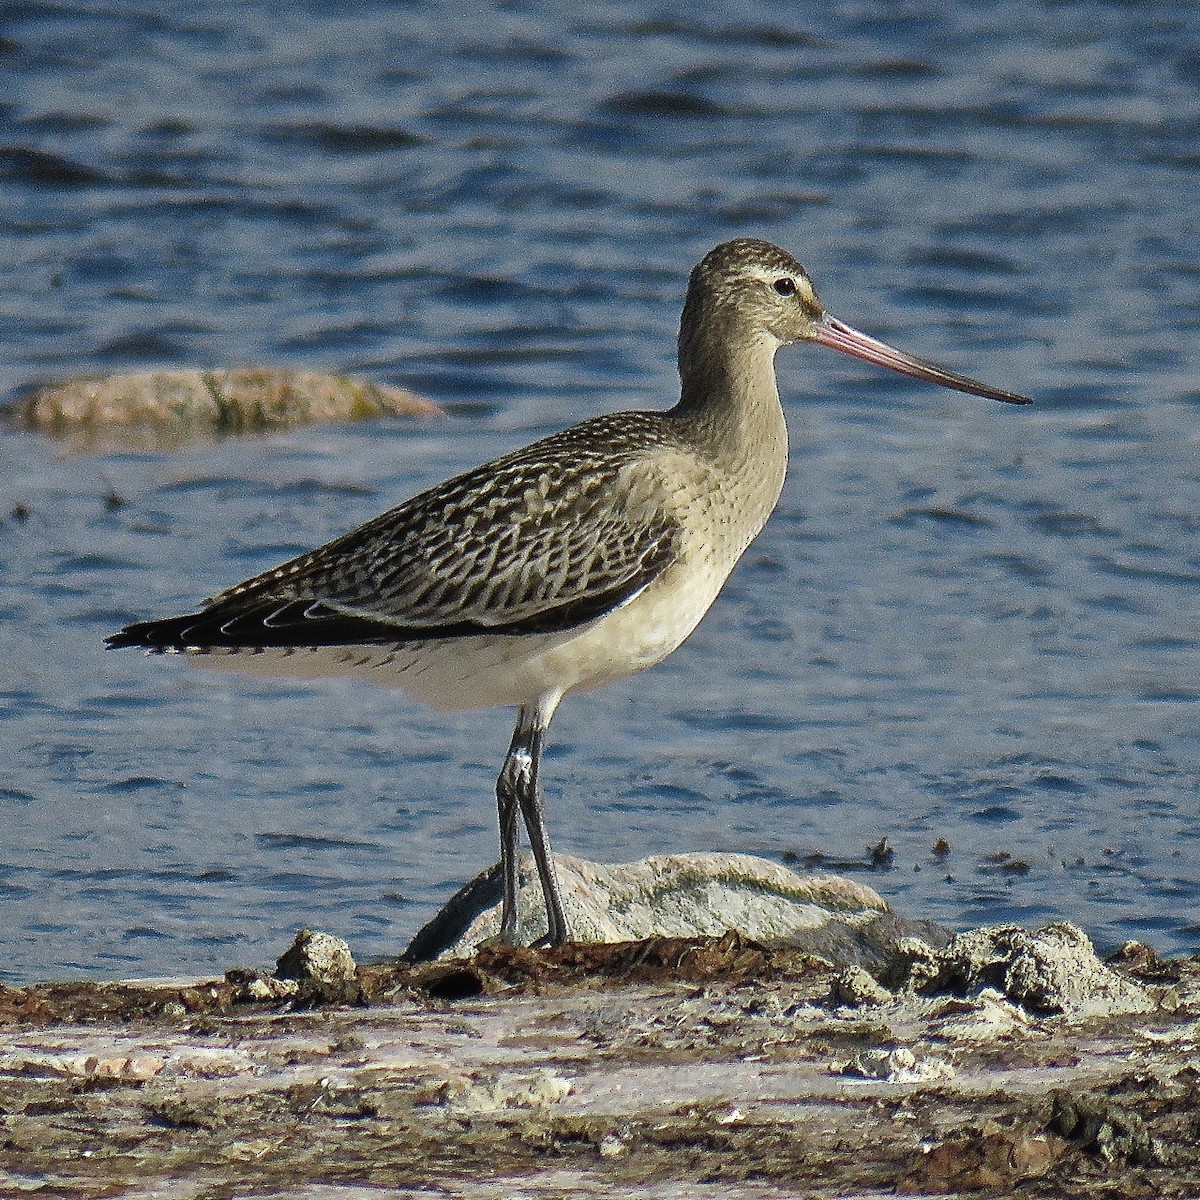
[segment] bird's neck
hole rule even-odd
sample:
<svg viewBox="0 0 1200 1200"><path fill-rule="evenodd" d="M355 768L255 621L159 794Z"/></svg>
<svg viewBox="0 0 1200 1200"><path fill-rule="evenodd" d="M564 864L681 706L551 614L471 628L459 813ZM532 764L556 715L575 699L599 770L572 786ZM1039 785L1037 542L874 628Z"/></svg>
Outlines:
<svg viewBox="0 0 1200 1200"><path fill-rule="evenodd" d="M747 337L724 336L706 340L680 338L681 398L671 413L686 427L691 441L701 453L727 469L741 470L751 463L776 467L780 483L787 456L787 433L776 384L774 357L778 342L765 333Z"/></svg>

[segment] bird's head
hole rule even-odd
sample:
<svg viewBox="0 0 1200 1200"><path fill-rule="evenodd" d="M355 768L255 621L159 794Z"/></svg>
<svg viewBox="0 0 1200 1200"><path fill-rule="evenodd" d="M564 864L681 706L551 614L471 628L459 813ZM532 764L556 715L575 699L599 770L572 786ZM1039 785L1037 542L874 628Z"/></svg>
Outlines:
<svg viewBox="0 0 1200 1200"><path fill-rule="evenodd" d="M927 382L992 399L1017 404L1031 403L1027 397L995 388L889 346L828 315L805 269L793 256L773 244L753 238L737 238L714 247L692 271L680 329L680 363L702 360L709 345L718 340L730 345L766 340L772 349L801 342L814 342Z"/></svg>

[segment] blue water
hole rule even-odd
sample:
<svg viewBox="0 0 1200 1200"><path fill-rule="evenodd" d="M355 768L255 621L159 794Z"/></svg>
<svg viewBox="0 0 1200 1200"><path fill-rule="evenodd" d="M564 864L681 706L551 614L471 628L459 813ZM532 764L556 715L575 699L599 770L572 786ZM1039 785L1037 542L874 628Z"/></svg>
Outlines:
<svg viewBox="0 0 1200 1200"><path fill-rule="evenodd" d="M1025 411L919 386L819 349L784 351L778 365L795 446L779 510L694 638L660 669L564 705L552 730L547 775L556 847L600 860L704 849L857 859L886 836L894 866L864 877L903 911L956 925L1072 918L1106 947L1135 936L1173 953L1199 947L1200 396L1193 363L1200 317L1200 10L1185 4L1026 3L785 6L742 0L712 5L591 3L581 17L553 3L346 5L22 3L0 11L0 391L75 372L256 363L355 371L429 394L450 412L444 421L314 428L163 453L74 454L34 433L0 431L0 978L137 975L270 963L301 924L341 933L364 956L396 952L457 886L496 857L492 788L512 714L433 715L397 695L339 681L303 686L254 682L102 649L102 636L134 618L166 614L354 525L434 480L597 411L671 403L678 308L690 265L719 239L750 233L785 244L805 261L831 312L892 342L1038 400Z"/></svg>

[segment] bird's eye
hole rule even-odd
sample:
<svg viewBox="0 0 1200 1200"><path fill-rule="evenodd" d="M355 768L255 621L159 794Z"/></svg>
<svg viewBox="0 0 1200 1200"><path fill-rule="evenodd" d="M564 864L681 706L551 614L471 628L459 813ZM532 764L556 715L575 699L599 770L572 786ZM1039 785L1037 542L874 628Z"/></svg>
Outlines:
<svg viewBox="0 0 1200 1200"><path fill-rule="evenodd" d="M795 280L789 277L782 277L774 281L773 287L775 291L782 296L791 296L795 294L797 289Z"/></svg>

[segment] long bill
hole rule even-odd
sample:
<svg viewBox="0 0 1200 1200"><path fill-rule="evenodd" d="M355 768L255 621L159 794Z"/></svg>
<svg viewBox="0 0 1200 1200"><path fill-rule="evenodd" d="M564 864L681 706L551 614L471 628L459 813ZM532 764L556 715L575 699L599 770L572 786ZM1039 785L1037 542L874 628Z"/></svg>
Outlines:
<svg viewBox="0 0 1200 1200"><path fill-rule="evenodd" d="M817 322L814 338L816 342L877 365L891 369L914 378L963 392L1008 403L1025 405L1032 403L1031 399L1022 395L994 388L973 379L948 370L931 362L909 355L865 334L825 313Z"/></svg>

